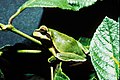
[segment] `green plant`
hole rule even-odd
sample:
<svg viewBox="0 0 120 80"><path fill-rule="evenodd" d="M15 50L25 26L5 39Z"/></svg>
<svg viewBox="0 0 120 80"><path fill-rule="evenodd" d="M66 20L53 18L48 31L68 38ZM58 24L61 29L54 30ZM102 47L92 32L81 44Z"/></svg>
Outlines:
<svg viewBox="0 0 120 80"><path fill-rule="evenodd" d="M57 38L61 38L63 40L66 38L70 40L73 40L73 42L78 42L75 44L80 46L80 51L81 49L83 50L85 54L89 54L87 53L90 52L89 57L90 55L91 61L94 67L98 77L101 80L118 80L120 75L119 74L119 69L120 65L119 60L119 52L120 54L119 47L119 26L118 22L115 21L106 16L102 22L98 27L96 30L92 39L82 38L81 37L78 41L68 36L60 37L66 34L61 33L51 29L51 31L61 34L59 36L53 35L54 36ZM88 2L84 0L46 0L28 0L18 9L16 13L11 16L9 20L7 25L0 23L0 30L9 30L30 40L40 45L44 45L42 42L20 31L15 28L12 24L13 19L18 15L25 9L29 7L43 7L58 8L77 11L82 8L84 7L88 7L96 2L98 0L89 0L89 2ZM78 58L82 55L81 54L76 56L76 53L70 53L70 55L62 54L62 58L61 56L57 56L54 53L56 51L50 48L49 50L53 53L53 55L54 56L48 59L50 63L56 60L56 58L60 59L61 61L57 66L54 72L53 72L53 68L51 65L51 80L70 80L70 79L62 70L62 61L67 61L67 62L71 61L71 60L76 62L77 60L81 62ZM53 43L56 43L52 45L57 47L54 48L58 50L58 52L61 52L62 49L57 45L60 45L65 47L67 47L62 44L58 44L55 42L55 38L52 38ZM24 53L26 52L39 53L42 51L40 50L33 50L35 51L29 50L18 50L19 53ZM94 75L91 79L96 79ZM77 49L74 49L72 52L76 52L78 51L73 51ZM2 51L1 50L0 55L2 55ZM2 74L3 75L1 71L0 70L0 74ZM71 46L70 44L67 46ZM72 57L70 56L71 54L72 56ZM69 49L68 52L70 51ZM50 39L49 37L48 39ZM68 48L64 48L66 49ZM64 49L63 51L65 51ZM53 74L54 73L54 76Z"/></svg>

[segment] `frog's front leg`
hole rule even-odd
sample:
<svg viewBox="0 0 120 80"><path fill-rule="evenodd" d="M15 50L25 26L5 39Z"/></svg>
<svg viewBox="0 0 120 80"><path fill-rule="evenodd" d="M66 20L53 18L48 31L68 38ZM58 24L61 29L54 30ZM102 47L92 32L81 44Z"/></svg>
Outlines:
<svg viewBox="0 0 120 80"><path fill-rule="evenodd" d="M56 51L54 47L50 47L49 50L53 55L54 56L56 57Z"/></svg>

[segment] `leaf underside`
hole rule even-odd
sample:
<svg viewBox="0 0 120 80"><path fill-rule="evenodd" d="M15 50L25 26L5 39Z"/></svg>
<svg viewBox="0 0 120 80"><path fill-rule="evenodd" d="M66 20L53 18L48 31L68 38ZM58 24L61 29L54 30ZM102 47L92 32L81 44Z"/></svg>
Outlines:
<svg viewBox="0 0 120 80"><path fill-rule="evenodd" d="M99 79L102 80L118 80L119 75L118 70L119 72L119 53L120 55L119 48L119 41L120 43L119 36L119 29L118 22L115 21L107 17L105 17L105 18L101 24L100 24L95 33L91 41L90 46L90 54L92 63L97 73Z"/></svg>

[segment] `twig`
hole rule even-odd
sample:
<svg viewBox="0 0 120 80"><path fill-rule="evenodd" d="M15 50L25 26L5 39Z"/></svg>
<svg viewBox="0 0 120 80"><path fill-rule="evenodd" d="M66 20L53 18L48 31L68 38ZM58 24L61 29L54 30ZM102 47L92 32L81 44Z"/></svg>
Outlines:
<svg viewBox="0 0 120 80"><path fill-rule="evenodd" d="M53 68L54 67L50 66L51 74L51 80L54 80L53 73Z"/></svg>
<svg viewBox="0 0 120 80"><path fill-rule="evenodd" d="M0 50L0 57L3 53L2 50L1 52Z"/></svg>
<svg viewBox="0 0 120 80"><path fill-rule="evenodd" d="M14 14L9 18L8 23L8 24L12 24L13 19L21 13L25 8L24 7L20 7L15 14Z"/></svg>
<svg viewBox="0 0 120 80"><path fill-rule="evenodd" d="M18 53L41 53L41 50L17 50Z"/></svg>
<svg viewBox="0 0 120 80"><path fill-rule="evenodd" d="M40 45L42 45L42 43L38 40L22 32L13 27L11 30L11 31L24 37Z"/></svg>

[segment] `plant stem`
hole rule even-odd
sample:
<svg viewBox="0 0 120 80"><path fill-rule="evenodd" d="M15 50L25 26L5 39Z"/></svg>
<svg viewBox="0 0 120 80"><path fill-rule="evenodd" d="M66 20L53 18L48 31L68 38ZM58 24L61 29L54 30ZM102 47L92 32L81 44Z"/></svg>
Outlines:
<svg viewBox="0 0 120 80"><path fill-rule="evenodd" d="M9 18L8 23L8 24L12 24L13 19L21 13L25 8L21 7L20 7L15 14L14 14Z"/></svg>
<svg viewBox="0 0 120 80"><path fill-rule="evenodd" d="M51 74L51 80L54 80L53 75L53 68L54 67L50 66Z"/></svg>
<svg viewBox="0 0 120 80"><path fill-rule="evenodd" d="M17 50L18 53L41 53L41 50Z"/></svg>
<svg viewBox="0 0 120 80"><path fill-rule="evenodd" d="M18 30L14 27L13 26L10 30L15 33L20 35L36 43L40 45L42 45L42 43L38 40L22 32Z"/></svg>
<svg viewBox="0 0 120 80"><path fill-rule="evenodd" d="M56 57L56 53L54 48L52 47L50 48L49 49L49 50L53 55L54 56Z"/></svg>
<svg viewBox="0 0 120 80"><path fill-rule="evenodd" d="M0 50L0 57L3 53L2 50L1 52Z"/></svg>

